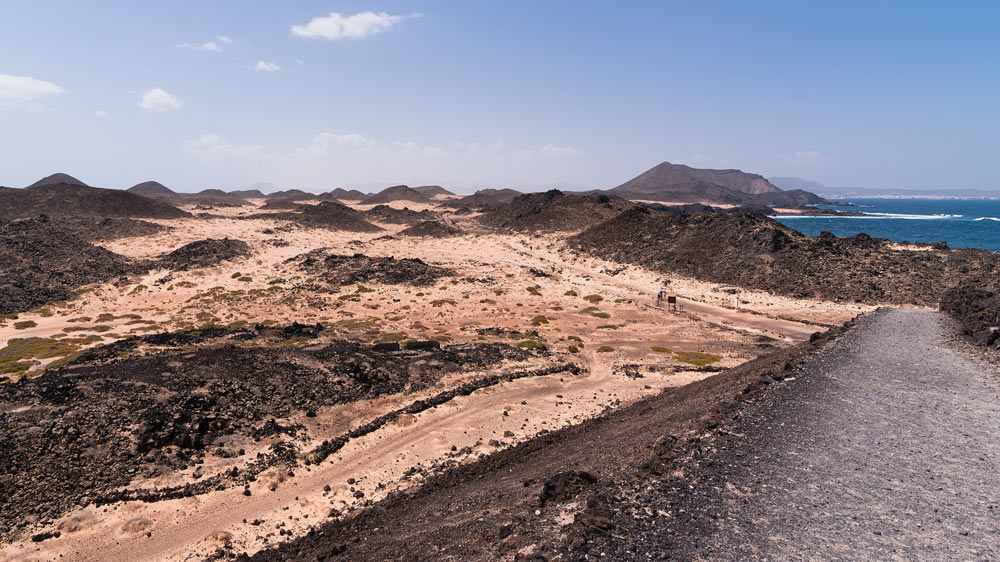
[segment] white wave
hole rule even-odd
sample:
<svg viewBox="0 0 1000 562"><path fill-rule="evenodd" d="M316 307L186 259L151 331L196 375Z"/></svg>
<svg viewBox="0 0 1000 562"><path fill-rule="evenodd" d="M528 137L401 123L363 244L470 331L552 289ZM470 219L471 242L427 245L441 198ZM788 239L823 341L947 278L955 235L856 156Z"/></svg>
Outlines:
<svg viewBox="0 0 1000 562"><path fill-rule="evenodd" d="M777 219L815 219L819 218L824 219L888 219L917 220L939 220L951 218L960 218L964 215L950 215L946 214L938 215L918 215L906 214L884 213L865 213L860 215L776 215L771 217Z"/></svg>
<svg viewBox="0 0 1000 562"><path fill-rule="evenodd" d="M960 218L964 216L960 214L934 214L930 215L910 214L888 213L869 212L871 213L863 213L870 216L886 218L893 218L917 220L930 220L950 218Z"/></svg>
<svg viewBox="0 0 1000 562"><path fill-rule="evenodd" d="M1000 218L996 217L980 217L973 220L976 221L982 221L987 220L1000 222Z"/></svg>

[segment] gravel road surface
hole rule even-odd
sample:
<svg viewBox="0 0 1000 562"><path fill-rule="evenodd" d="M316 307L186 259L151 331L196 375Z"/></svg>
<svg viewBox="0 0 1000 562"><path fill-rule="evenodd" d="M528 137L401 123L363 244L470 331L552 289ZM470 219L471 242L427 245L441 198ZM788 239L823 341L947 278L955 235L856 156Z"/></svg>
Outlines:
<svg viewBox="0 0 1000 562"><path fill-rule="evenodd" d="M661 490L631 501L675 516L671 526L688 530L679 537L656 533L657 518L644 519L617 545L618 554L638 558L669 556L687 559L740 560L1000 560L1000 372L956 342L952 322L940 312L892 308L865 318L852 330L806 362L802 373L769 399L748 409L732 434L687 477L689 488L676 487L681 496L666 500Z"/></svg>

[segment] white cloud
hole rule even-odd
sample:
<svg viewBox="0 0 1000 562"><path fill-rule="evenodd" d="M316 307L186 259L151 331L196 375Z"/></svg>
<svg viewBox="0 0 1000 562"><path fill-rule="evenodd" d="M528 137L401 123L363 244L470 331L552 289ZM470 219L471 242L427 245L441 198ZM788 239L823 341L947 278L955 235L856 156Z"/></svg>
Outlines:
<svg viewBox="0 0 1000 562"><path fill-rule="evenodd" d="M407 19L418 18L423 14L417 13L406 15L391 15L384 12L373 12L369 11L359 13L346 17L336 12L332 12L328 17L316 17L310 20L308 24L292 26L291 33L297 36L316 39L318 38L332 40L345 39L359 39L388 30L397 24Z"/></svg>
<svg viewBox="0 0 1000 562"><path fill-rule="evenodd" d="M578 155L579 151L572 147L562 147L551 144L546 144L537 151L538 155L544 158L554 158L569 157Z"/></svg>
<svg viewBox="0 0 1000 562"><path fill-rule="evenodd" d="M41 80L26 76L19 76L0 74L0 105L19 105L25 103L35 102L45 97L56 94L63 93L65 90L52 82Z"/></svg>
<svg viewBox="0 0 1000 562"><path fill-rule="evenodd" d="M219 41L228 44L232 44L233 40L228 36L224 35L219 35L215 38Z"/></svg>
<svg viewBox="0 0 1000 562"><path fill-rule="evenodd" d="M109 115L106 111L102 110L98 110L94 112L94 116L101 118L105 118Z"/></svg>
<svg viewBox="0 0 1000 562"><path fill-rule="evenodd" d="M209 41L204 43L198 44L186 43L178 44L177 47L202 51L213 52L221 52L222 48L214 41Z"/></svg>
<svg viewBox="0 0 1000 562"><path fill-rule="evenodd" d="M801 167L826 163L829 159L829 157L816 151L797 151L797 152L782 155L782 158L789 164L796 167Z"/></svg>
<svg viewBox="0 0 1000 562"><path fill-rule="evenodd" d="M182 103L177 97L162 89L158 88L154 88L145 92L137 105L146 112L164 112L178 109L182 107Z"/></svg>
<svg viewBox="0 0 1000 562"><path fill-rule="evenodd" d="M208 159L221 159L238 158L250 156L258 156L264 151L263 147L255 145L234 145L218 134L205 134L197 139L185 141L182 146L183 150L190 155Z"/></svg>
<svg viewBox="0 0 1000 562"><path fill-rule="evenodd" d="M258 145L236 145L217 134L209 134L183 143L183 151L203 164L202 174L229 177L237 173L251 183L261 177L278 178L282 184L329 189L329 185L352 185L406 183L413 185L433 183L458 187L477 185L482 187L504 185L545 188L565 184L572 172L587 180L592 172L580 172L580 151L572 147L546 143L538 148L512 147L500 140L490 143L454 143L438 146L410 141L380 142L358 133L321 132L302 146L283 149L266 148Z"/></svg>
<svg viewBox="0 0 1000 562"><path fill-rule="evenodd" d="M255 70L258 71L273 72L281 70L281 68L278 64L274 62L264 61L258 61L255 67Z"/></svg>

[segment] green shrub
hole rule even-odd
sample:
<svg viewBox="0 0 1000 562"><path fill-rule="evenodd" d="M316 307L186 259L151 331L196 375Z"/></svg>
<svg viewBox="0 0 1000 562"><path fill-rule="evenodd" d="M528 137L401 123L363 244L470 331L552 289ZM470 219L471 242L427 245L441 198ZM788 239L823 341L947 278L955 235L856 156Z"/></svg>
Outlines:
<svg viewBox="0 0 1000 562"><path fill-rule="evenodd" d="M598 353L602 353L613 352L614 348L610 346L605 345L601 345L596 351Z"/></svg>

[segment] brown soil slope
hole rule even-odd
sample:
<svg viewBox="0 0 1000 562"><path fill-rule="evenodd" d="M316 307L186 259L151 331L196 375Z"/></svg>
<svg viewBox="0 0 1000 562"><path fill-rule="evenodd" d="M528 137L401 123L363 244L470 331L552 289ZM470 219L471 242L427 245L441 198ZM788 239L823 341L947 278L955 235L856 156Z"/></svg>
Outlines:
<svg viewBox="0 0 1000 562"><path fill-rule="evenodd" d="M909 303L936 306L946 290L964 280L1000 275L1000 255L980 250L938 250L914 251L894 249L888 240L871 238L863 234L841 239L826 232L817 237L808 237L764 216L748 212L670 213L636 207L613 219L584 231L568 241L573 247L615 261L638 264L656 271L686 275L713 282L720 282L796 297L876 303Z"/></svg>

